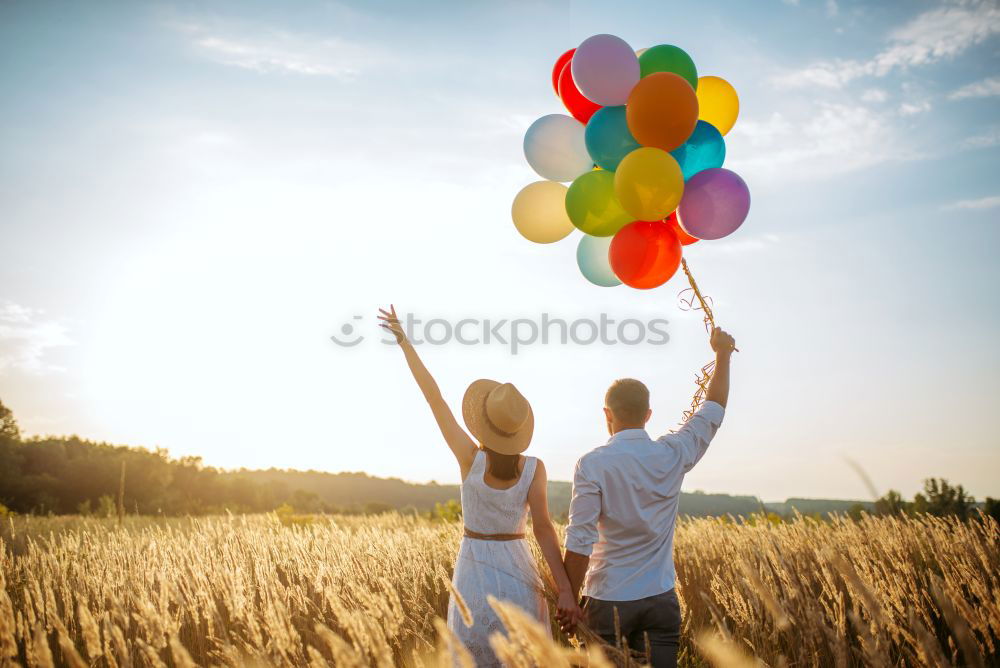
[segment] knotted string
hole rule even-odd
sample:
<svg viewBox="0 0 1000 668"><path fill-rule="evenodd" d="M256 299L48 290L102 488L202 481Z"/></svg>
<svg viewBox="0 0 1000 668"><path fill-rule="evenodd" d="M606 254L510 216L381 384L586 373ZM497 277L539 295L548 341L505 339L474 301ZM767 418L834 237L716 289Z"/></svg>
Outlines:
<svg viewBox="0 0 1000 668"><path fill-rule="evenodd" d="M714 315L710 306L711 298L706 298L701 292L684 258L681 258L681 265L691 287L682 290L678 295L679 307L684 311L699 310L703 311L703 322L707 332L711 333L715 327ZM693 396L690 408L683 413L681 422L686 422L703 404L708 391L708 386L715 368L714 360L702 367L695 380L697 388Z"/></svg>

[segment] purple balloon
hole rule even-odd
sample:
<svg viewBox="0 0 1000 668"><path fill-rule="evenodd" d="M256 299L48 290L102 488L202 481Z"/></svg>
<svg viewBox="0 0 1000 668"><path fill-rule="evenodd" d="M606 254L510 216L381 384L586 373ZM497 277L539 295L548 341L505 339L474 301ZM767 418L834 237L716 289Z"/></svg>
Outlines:
<svg viewBox="0 0 1000 668"><path fill-rule="evenodd" d="M640 66L634 51L622 38L607 34L598 34L584 40L576 50L571 61L571 72L576 86L585 97L598 104L605 106L616 106L625 105L629 94L640 78Z"/></svg>
<svg viewBox="0 0 1000 668"><path fill-rule="evenodd" d="M677 210L679 224L689 234L700 239L711 240L723 238L738 229L747 217L750 205L750 194L747 186L741 177L734 172L724 168L710 168L695 174L685 184L683 196Z"/></svg>

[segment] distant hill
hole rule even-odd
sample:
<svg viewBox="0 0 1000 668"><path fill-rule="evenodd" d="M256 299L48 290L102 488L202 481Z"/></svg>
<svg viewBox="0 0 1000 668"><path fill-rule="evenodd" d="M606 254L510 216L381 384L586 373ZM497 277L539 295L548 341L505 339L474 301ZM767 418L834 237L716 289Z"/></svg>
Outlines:
<svg viewBox="0 0 1000 668"><path fill-rule="evenodd" d="M874 503L862 501L800 498L790 498L783 502L764 504L769 511L782 515L790 515L797 511L805 516L817 513L823 515L834 512L845 514L853 508L859 505L868 511L874 511Z"/></svg>
<svg viewBox="0 0 1000 668"><path fill-rule="evenodd" d="M410 507L423 511L432 509L435 504L459 498L459 485L420 484L407 482L396 478L380 478L357 472L329 473L311 470L307 471L274 469L260 470L241 469L227 474L260 483L276 483L290 490L298 490L315 495L326 504L341 508L360 507L372 503L385 504L397 509Z"/></svg>
<svg viewBox="0 0 1000 668"><path fill-rule="evenodd" d="M383 505L401 510L409 508L421 511L431 510L436 503L444 503L451 499L460 500L459 485L424 484L412 483L395 478L380 478L361 473L332 473L273 469L263 470L243 470L224 474L244 478L263 484L276 484L289 490L298 490L317 497L324 505L344 509L362 509L371 504ZM803 514L838 512L845 513L858 502L849 500L789 499L782 503L763 503L756 497L698 492L690 493L682 492L680 503L680 513L693 516L749 515L766 509L782 515L791 514L793 507ZM567 516L572 490L571 483L563 481L550 481L548 487L550 511L557 519Z"/></svg>
<svg viewBox="0 0 1000 668"><path fill-rule="evenodd" d="M170 516L268 512L287 505L300 513L377 513L389 510L428 512L436 505L461 498L459 485L417 484L394 478L376 478L363 473L334 473L288 470L224 470L204 465L199 457L172 458L164 449L151 450L91 441L74 436L22 439L12 414L0 401L0 516L8 510L28 514L74 514L107 516L122 512L133 514ZM693 516L748 515L765 509L785 515L797 510L803 514L845 512L857 505L854 501L795 499L764 505L757 497L698 493L681 493L680 513ZM570 482L549 482L549 509L557 519L567 518L572 488Z"/></svg>

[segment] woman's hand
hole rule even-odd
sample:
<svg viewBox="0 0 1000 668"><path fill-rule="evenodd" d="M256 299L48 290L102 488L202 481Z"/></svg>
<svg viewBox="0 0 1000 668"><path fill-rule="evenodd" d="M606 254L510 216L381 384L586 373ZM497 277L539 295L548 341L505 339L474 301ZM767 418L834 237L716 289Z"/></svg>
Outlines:
<svg viewBox="0 0 1000 668"><path fill-rule="evenodd" d="M380 314L377 319L381 320L380 326L389 331L394 335L398 344L402 344L406 339L405 334L395 312L394 305L390 305L390 312L380 308Z"/></svg>
<svg viewBox="0 0 1000 668"><path fill-rule="evenodd" d="M570 591L563 591L559 593L556 606L557 608L557 618L560 624L561 630L565 633L570 633L574 632L576 626L583 618L583 613L573 595Z"/></svg>

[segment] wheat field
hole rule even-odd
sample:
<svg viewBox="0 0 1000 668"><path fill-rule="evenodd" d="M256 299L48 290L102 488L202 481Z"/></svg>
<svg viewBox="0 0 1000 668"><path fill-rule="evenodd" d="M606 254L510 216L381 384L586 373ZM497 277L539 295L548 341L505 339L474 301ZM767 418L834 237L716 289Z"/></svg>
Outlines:
<svg viewBox="0 0 1000 668"><path fill-rule="evenodd" d="M371 517L281 517L274 515L173 519L127 518L122 526L111 520L74 517L12 518L3 522L0 579L0 665L66 666L422 666L463 664L466 658L442 625L449 596L448 582L461 531L459 524L394 515ZM820 522L806 518L784 523L699 519L680 522L674 547L684 619L681 666L996 665L1000 632L1000 530L989 517L965 523L947 518L868 518ZM634 662L626 654L556 636L555 642L514 607L496 602L510 634L494 640L498 652L510 666L599 666Z"/></svg>

